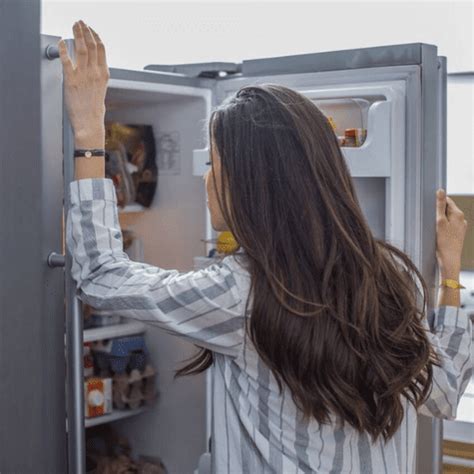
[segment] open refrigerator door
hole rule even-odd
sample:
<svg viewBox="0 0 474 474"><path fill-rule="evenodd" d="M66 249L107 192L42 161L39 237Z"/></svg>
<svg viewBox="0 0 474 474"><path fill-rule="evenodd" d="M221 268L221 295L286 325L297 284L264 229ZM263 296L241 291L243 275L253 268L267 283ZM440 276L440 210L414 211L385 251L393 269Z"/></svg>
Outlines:
<svg viewBox="0 0 474 474"><path fill-rule="evenodd" d="M215 103L220 103L243 86L261 83L274 83L287 86L305 95L313 101L328 118L334 129L353 178L361 207L376 237L387 240L407 253L422 272L430 290L430 310L434 303L434 293L436 273L435 242L435 193L437 188L446 184L446 59L438 56L436 47L422 44L413 44L245 61L239 68L239 74L228 75L217 83ZM411 440L406 449L415 450L416 467L407 466L408 470L414 469L418 472L440 472L442 456L442 421L420 417L417 440ZM198 474L206 473L210 462L208 453L201 458ZM208 380L208 414L212 402ZM209 437L211 424L208 419L207 432Z"/></svg>

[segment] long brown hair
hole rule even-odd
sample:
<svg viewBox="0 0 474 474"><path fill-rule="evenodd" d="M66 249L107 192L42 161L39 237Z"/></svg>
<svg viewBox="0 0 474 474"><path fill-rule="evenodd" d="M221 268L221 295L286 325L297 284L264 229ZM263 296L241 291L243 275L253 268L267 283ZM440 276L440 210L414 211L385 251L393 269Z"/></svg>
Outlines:
<svg viewBox="0 0 474 474"><path fill-rule="evenodd" d="M272 371L281 389L283 383L289 387L294 401L303 413L321 423L329 423L331 412L361 432L365 431L375 440L379 435L388 440L396 432L404 416L402 396L418 407L426 400L431 389L433 364L438 364L422 323L426 306L426 286L417 268L404 253L388 243L374 237L361 210L349 172L333 131L326 118L312 101L291 89L275 85L245 86L212 113L210 124L210 141L221 161L221 181L226 192L219 195L220 206L227 224L244 251L246 265L251 276L251 316L246 329L260 356ZM191 363L178 371L177 376L201 372L212 364L212 352L203 349Z"/></svg>

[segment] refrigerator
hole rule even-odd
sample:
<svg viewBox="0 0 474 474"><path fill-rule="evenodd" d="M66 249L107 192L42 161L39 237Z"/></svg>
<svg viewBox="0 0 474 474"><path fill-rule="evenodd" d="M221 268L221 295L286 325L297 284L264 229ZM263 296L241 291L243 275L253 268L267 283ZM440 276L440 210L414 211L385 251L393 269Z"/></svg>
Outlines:
<svg viewBox="0 0 474 474"><path fill-rule="evenodd" d="M435 259L435 190L446 183L446 58L438 56L436 46L417 43L248 60L237 63L220 62L171 65L150 64L140 71L110 67L110 77L106 99L106 121L151 124L157 137L170 135L174 141L174 164L159 175L157 192L151 208L127 207L119 212L122 228L132 227L143 245L143 261L160 267L191 271L195 257L205 257L213 245L205 242L217 237L210 224L202 176L208 167L207 121L213 107L246 84L275 83L294 88L315 102L327 116L331 116L341 130L351 127L368 129L363 146L342 148L357 190L358 198L374 234L404 249L422 271L430 289L430 303L433 307L436 272ZM132 321L95 332L83 329L81 308L70 273L71 260L64 247L64 219L67 212L69 183L73 178L73 137L63 100L62 69L56 45L60 37L37 34L38 44L21 44L35 61L39 71L31 87L38 89L37 114L28 114L28 124L42 151L36 156L37 172L26 172L24 189L36 196L20 206L23 218L19 223L10 211L12 229L19 225L25 232L28 223L39 227L21 235L17 243L35 253L36 273L27 277L36 284L38 310L44 317L41 324L21 317L17 303L25 298L25 290L18 281L4 301L0 318L6 347L0 348L2 369L12 387L16 382L23 395L12 389L2 395L2 440L0 472L85 472L85 431L97 423L113 423L114 429L128 438L135 454L161 458L170 473L204 472L209 441L209 374L173 379L174 370L197 350L194 346L156 328ZM150 407L84 420L83 341L144 333L152 363L158 372L159 399ZM442 421L420 417L417 447L417 473L441 472ZM43 382L33 386L5 355L9 349L24 354L7 335L31 331L39 356L30 356L31 371L43 366ZM12 251L2 256L5 270L19 273L17 253ZM16 183L5 178L2 195L15 189ZM5 322L9 313L19 316L13 329ZM24 401L27 418L18 412L18 401ZM41 403L25 404L39 397ZM25 109L12 112L20 117ZM66 41L72 54L72 40Z"/></svg>

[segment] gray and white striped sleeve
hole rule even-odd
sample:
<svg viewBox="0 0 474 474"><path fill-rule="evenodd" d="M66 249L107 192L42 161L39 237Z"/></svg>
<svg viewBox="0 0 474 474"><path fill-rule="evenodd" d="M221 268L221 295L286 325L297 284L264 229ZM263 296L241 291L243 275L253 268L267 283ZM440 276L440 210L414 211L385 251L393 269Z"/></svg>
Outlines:
<svg viewBox="0 0 474 474"><path fill-rule="evenodd" d="M233 273L233 258L229 257L205 269L183 273L173 270L166 270L147 264L131 261L123 249L122 235L118 219L117 203L114 186L110 179L91 178L74 181L70 184L70 206L67 217L66 234L66 245L72 257L72 276L77 284L76 294L83 301L98 309L116 310L123 316L158 325L164 330L183 337L198 345L227 355L236 356L243 341L243 329L244 323L242 302Z"/></svg>
<svg viewBox="0 0 474 474"><path fill-rule="evenodd" d="M451 420L455 418L459 401L467 386L472 375L473 362L471 352L472 329L469 317L462 308L451 306L440 306L428 317L428 323L431 330L429 334L431 342L441 361L441 367L433 367L433 388L428 399L418 412L422 414Z"/></svg>

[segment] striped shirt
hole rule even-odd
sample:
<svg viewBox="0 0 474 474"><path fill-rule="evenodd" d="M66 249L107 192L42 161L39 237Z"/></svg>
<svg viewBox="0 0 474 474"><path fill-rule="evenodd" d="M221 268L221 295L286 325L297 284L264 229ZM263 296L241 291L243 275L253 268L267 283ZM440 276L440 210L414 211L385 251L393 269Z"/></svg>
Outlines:
<svg viewBox="0 0 474 474"><path fill-rule="evenodd" d="M399 430L387 443L373 441L364 433L359 433L349 426L336 423L321 425L314 420L304 422L287 388L280 394L274 376L261 359L244 330L245 305L249 292L249 275L232 255L202 270L183 273L129 260L124 251L113 182L108 179L84 179L70 183L70 207L67 218L67 247L73 258L72 275L77 284L77 294L81 300L98 309L117 310L125 316L157 325L165 330L214 352L212 392L213 396L211 466L214 473L392 473L413 472L417 422L417 414L414 408L404 401L405 415ZM458 307L439 307L426 321L429 336L442 361L441 367L434 368L434 383L430 398L418 412L431 416L449 419L455 418L458 402L471 376L472 366L470 359L471 328L469 318Z"/></svg>

